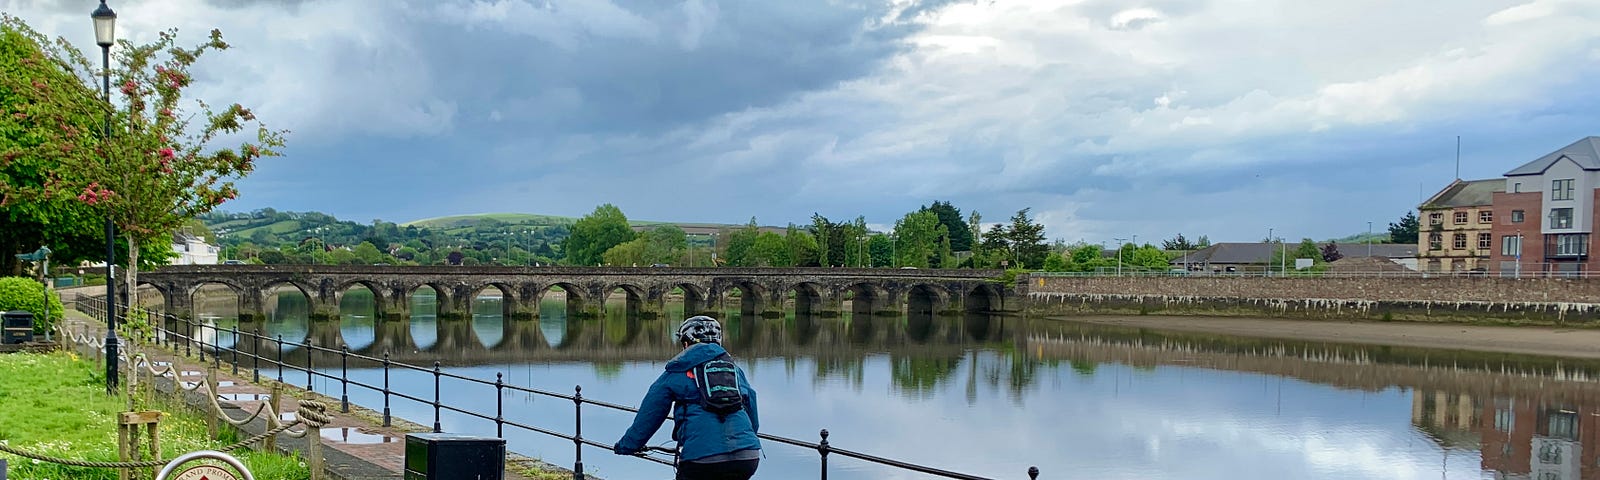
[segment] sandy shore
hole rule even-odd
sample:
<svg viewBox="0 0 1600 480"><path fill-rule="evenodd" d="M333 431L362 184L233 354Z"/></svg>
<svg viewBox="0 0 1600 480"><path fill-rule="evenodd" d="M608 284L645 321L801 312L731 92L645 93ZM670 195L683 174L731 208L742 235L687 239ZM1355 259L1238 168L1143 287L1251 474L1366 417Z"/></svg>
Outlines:
<svg viewBox="0 0 1600 480"><path fill-rule="evenodd" d="M1484 351L1583 358L1600 358L1600 330L1535 327L1509 327L1400 323L1350 322L1182 316L1087 316L1083 317L1054 317L1061 320L1128 327L1300 340Z"/></svg>

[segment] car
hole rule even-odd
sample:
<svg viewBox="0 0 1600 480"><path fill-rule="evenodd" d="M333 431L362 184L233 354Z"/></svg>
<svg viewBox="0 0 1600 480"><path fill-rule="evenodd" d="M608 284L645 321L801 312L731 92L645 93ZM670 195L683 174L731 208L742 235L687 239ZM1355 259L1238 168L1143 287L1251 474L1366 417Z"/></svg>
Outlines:
<svg viewBox="0 0 1600 480"><path fill-rule="evenodd" d="M669 267L670 265L663 263L655 263L657 264L652 264L651 267Z"/></svg>
<svg viewBox="0 0 1600 480"><path fill-rule="evenodd" d="M230 260L226 260L221 263L227 265L243 265L247 263L241 260L231 259Z"/></svg>
<svg viewBox="0 0 1600 480"><path fill-rule="evenodd" d="M906 266L905 267L901 267L900 269L907 270L916 270L917 268L918 267Z"/></svg>

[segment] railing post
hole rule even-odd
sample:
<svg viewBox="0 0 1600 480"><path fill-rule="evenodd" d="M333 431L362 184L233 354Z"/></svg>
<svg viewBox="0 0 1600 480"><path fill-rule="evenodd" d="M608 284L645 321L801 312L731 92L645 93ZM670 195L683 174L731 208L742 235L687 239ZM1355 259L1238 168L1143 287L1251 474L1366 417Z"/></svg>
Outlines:
<svg viewBox="0 0 1600 480"><path fill-rule="evenodd" d="M817 446L820 456L820 479L826 480L828 475L827 461L830 448L828 440L829 434L828 430L822 429L820 433L821 437L821 441Z"/></svg>
<svg viewBox="0 0 1600 480"><path fill-rule="evenodd" d="M495 420L496 424L497 438L503 438L503 389L504 385L503 380L503 373L497 371L495 384L496 390L496 415Z"/></svg>
<svg viewBox="0 0 1600 480"><path fill-rule="evenodd" d="M574 480L585 480L582 457L582 427L581 406L583 402L581 391L581 385L576 385L574 398L575 406L575 432L573 440L575 447L575 464L573 470Z"/></svg>
<svg viewBox="0 0 1600 480"><path fill-rule="evenodd" d="M261 356L259 354L259 348L262 338L260 335L259 329L251 334L253 338L252 343L252 362L253 360L252 374L254 383L260 383L260 377L259 364Z"/></svg>
<svg viewBox="0 0 1600 480"><path fill-rule="evenodd" d="M203 363L207 360L204 351L205 344L204 343L204 335L205 323L197 323L199 331L196 335L199 340L200 344L197 349L199 350L199 361Z"/></svg>
<svg viewBox="0 0 1600 480"><path fill-rule="evenodd" d="M221 352L220 349L220 330L214 326L212 327L214 334L212 343L213 353L213 363L216 368L220 369Z"/></svg>
<svg viewBox="0 0 1600 480"><path fill-rule="evenodd" d="M390 363L390 355L388 351L383 352L383 410L383 426L387 427L391 426L391 417L389 393Z"/></svg>
<svg viewBox="0 0 1600 480"><path fill-rule="evenodd" d="M195 325L192 319L183 321L186 327L187 327L183 336L185 357L191 356L193 355L192 348Z"/></svg>
<svg viewBox="0 0 1600 480"><path fill-rule="evenodd" d="M347 366L349 352L348 345L341 345L341 413L349 413L348 390L348 364Z"/></svg>
<svg viewBox="0 0 1600 480"><path fill-rule="evenodd" d="M307 392L314 392L312 365L312 341L309 339L302 343L302 347L306 352L306 365L305 369L307 382Z"/></svg>
<svg viewBox="0 0 1600 480"><path fill-rule="evenodd" d="M202 405L211 406L207 410L206 418L208 439L215 440L219 438L219 433L218 416L222 414L217 403L213 401L209 400ZM218 366L213 365L208 368L204 382L207 389L206 394L212 396L213 398L217 396L217 388L219 384L217 380L217 374ZM181 385L181 377L178 384Z"/></svg>
<svg viewBox="0 0 1600 480"><path fill-rule="evenodd" d="M277 357L277 381L281 383L283 380L283 338L282 334L276 335Z"/></svg>
<svg viewBox="0 0 1600 480"><path fill-rule="evenodd" d="M239 333L238 326L234 325L231 330L232 340L233 340L232 353L232 366L233 373L236 377L239 372Z"/></svg>
<svg viewBox="0 0 1600 480"><path fill-rule="evenodd" d="M434 384L434 399L432 404L434 412L433 432L438 433L442 432L440 417L440 380L441 370L439 361L435 361L433 370Z"/></svg>
<svg viewBox="0 0 1600 480"><path fill-rule="evenodd" d="M1037 480L1039 473L1039 469L1035 466L1030 466L1027 472L1029 476L1030 480Z"/></svg>

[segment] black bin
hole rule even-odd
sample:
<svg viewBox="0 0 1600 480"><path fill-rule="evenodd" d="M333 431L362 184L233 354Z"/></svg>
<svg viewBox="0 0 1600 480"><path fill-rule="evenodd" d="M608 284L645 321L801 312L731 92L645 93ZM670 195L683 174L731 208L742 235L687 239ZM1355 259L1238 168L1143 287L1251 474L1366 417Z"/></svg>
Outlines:
<svg viewBox="0 0 1600 480"><path fill-rule="evenodd" d="M19 310L7 311L0 315L3 319L0 323L3 327L3 338L0 338L0 343L11 344L18 344L30 342L34 340L33 328L34 324L34 317L31 312Z"/></svg>
<svg viewBox="0 0 1600 480"><path fill-rule="evenodd" d="M504 480L505 439L441 433L414 433L406 435L404 480Z"/></svg>

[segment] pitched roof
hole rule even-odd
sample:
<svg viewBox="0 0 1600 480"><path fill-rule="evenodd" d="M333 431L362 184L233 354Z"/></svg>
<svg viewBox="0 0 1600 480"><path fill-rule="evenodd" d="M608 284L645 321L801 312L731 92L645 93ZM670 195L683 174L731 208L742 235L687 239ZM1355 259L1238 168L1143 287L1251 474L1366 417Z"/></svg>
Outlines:
<svg viewBox="0 0 1600 480"><path fill-rule="evenodd" d="M1540 174L1562 158L1569 158L1585 170L1600 170L1600 137L1594 136L1589 136L1514 169L1506 173L1505 176L1535 175Z"/></svg>
<svg viewBox="0 0 1600 480"><path fill-rule="evenodd" d="M1492 204L1492 194L1505 191L1505 180L1502 178L1465 181L1458 179L1420 205L1418 209L1434 209L1473 206L1484 206Z"/></svg>
<svg viewBox="0 0 1600 480"><path fill-rule="evenodd" d="M1174 258L1170 263L1174 265L1180 265L1186 262L1193 264L1259 264L1271 261L1280 244L1274 243L1247 243L1220 243ZM1371 244L1371 256L1375 258L1405 258L1416 257L1418 246L1410 244ZM1358 258L1367 256L1367 243L1336 243L1337 248L1344 258ZM1291 252L1298 247L1298 241L1287 246ZM1327 243L1317 243L1319 250Z"/></svg>

